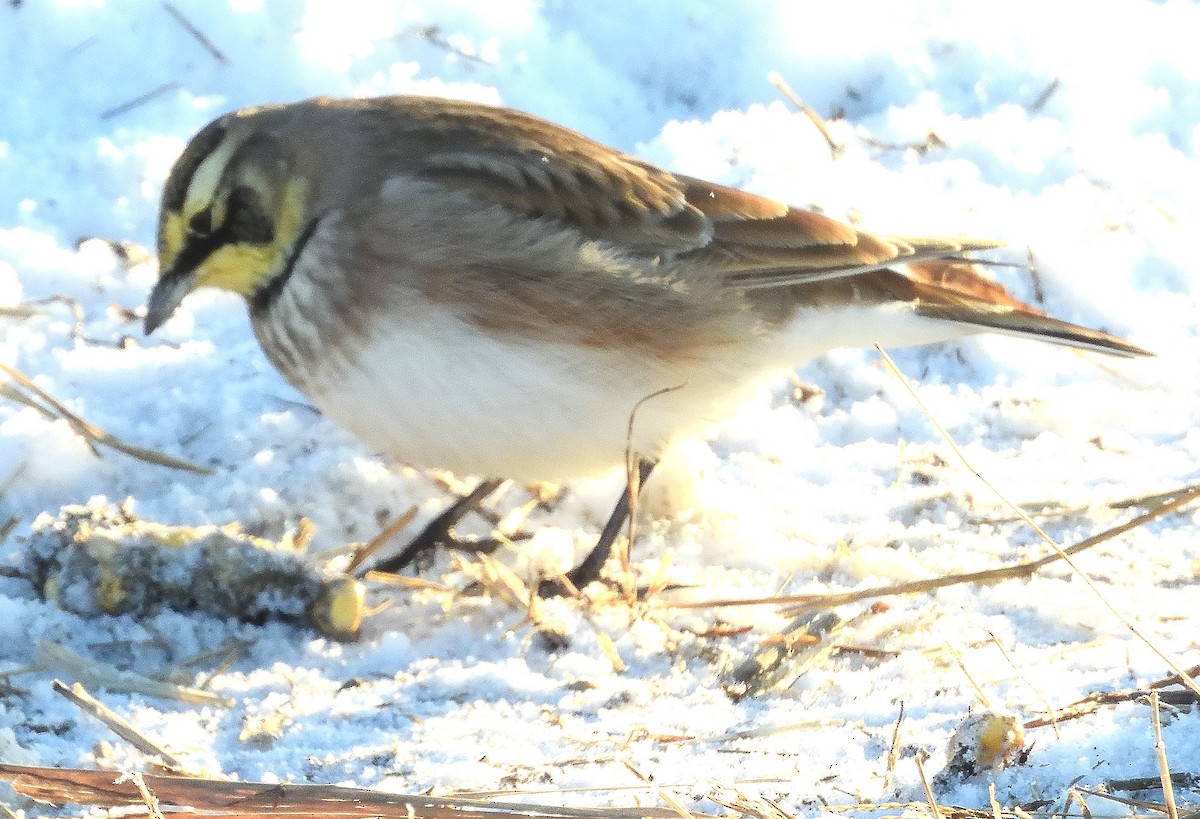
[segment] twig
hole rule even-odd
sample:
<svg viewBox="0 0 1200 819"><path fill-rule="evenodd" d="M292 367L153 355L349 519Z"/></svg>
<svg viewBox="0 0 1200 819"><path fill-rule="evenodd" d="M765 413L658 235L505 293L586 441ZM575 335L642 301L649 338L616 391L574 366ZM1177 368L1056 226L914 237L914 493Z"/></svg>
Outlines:
<svg viewBox="0 0 1200 819"><path fill-rule="evenodd" d="M107 120L123 114L181 86L178 81L168 81L149 91L131 100L101 112L98 117L102 120Z"/></svg>
<svg viewBox="0 0 1200 819"><path fill-rule="evenodd" d="M986 693L974 678L966 666L965 661L960 651L949 642L945 642L945 647L953 656L958 666L969 684L973 689L982 708L991 710L992 706L990 699Z"/></svg>
<svg viewBox="0 0 1200 819"><path fill-rule="evenodd" d="M894 773L896 764L899 758L900 752L900 747L901 727L905 714L905 705L902 699L899 704L899 712L894 727L888 754L886 770L889 775Z"/></svg>
<svg viewBox="0 0 1200 819"><path fill-rule="evenodd" d="M148 775L143 780L162 805L185 807L200 812L248 816L291 815L362 817L384 817L394 819L679 819L674 810L650 807L620 808L567 807L390 793L341 786L286 783L234 782L224 780ZM18 792L30 798L59 804L68 802L108 807L145 804L138 789L130 782L115 782L112 771L53 768L0 763L0 780L10 781Z"/></svg>
<svg viewBox="0 0 1200 819"><path fill-rule="evenodd" d="M1143 800L1138 800L1122 797L1099 790L1076 786L1074 790L1079 793L1108 800L1114 802L1141 809L1150 810L1160 813L1166 813L1166 809L1165 805L1161 805Z"/></svg>
<svg viewBox="0 0 1200 819"><path fill-rule="evenodd" d="M51 417L57 417L67 421L71 428L87 442L94 452L96 443L105 446L140 460L160 466L201 474L211 474L213 470L191 462L127 443L108 432L93 425L71 411L54 397L39 387L26 374L0 361L0 370L51 408L53 412L44 408L40 410Z"/></svg>
<svg viewBox="0 0 1200 819"><path fill-rule="evenodd" d="M627 541L623 549L618 550L623 580L630 581L625 589L625 597L631 605L637 598L636 581L632 576L632 568L629 557L636 533L637 502L640 494L641 458L633 449L633 435L637 415L642 406L651 400L687 387L687 381L659 389L639 399L628 414L625 446L626 490L628 494Z"/></svg>
<svg viewBox="0 0 1200 819"><path fill-rule="evenodd" d="M991 630L987 630L992 642L1017 675L1034 693L1040 699L1057 739L1061 735L1054 714L1054 709L1040 688L1034 685L1030 680L1020 669L996 636Z"/></svg>
<svg viewBox="0 0 1200 819"><path fill-rule="evenodd" d="M356 551L344 573L353 574L358 567L407 526L418 514L418 507L414 505L407 510L381 531L370 541Z"/></svg>
<svg viewBox="0 0 1200 819"><path fill-rule="evenodd" d="M922 786L929 806L932 811L933 819L941 819L942 814L934 796L931 786L925 772L923 762L924 753L918 753L914 758Z"/></svg>
<svg viewBox="0 0 1200 819"><path fill-rule="evenodd" d="M810 119L829 147L832 159L837 159L844 150L844 146L838 144L833 138L824 119L798 96L782 76L773 70L768 76L769 80L783 96Z"/></svg>
<svg viewBox="0 0 1200 819"><path fill-rule="evenodd" d="M923 142L896 143L883 140L867 135L861 136L862 141L872 147L885 151L907 151L911 150L921 155L927 154L935 149L943 149L948 147L947 143L940 138L934 131L929 130Z"/></svg>
<svg viewBox="0 0 1200 819"><path fill-rule="evenodd" d="M906 582L841 593L820 595L798 595L702 601L659 601L658 605L670 608L694 609L759 605L788 605L791 613L823 608L830 608L880 597L931 592L941 588L966 583L988 584L1028 576L1045 566L1063 559L1057 552L1032 561L999 568ZM1064 554L1072 555L1094 547L1193 502L1200 497L1200 484L1187 487L1178 494L1175 500L1162 504L1135 518L1062 550Z"/></svg>
<svg viewBox="0 0 1200 819"><path fill-rule="evenodd" d="M1146 688L1153 689L1160 689L1175 685L1179 685L1183 684L1181 678L1176 674L1172 674L1165 678L1149 683ZM1196 665L1186 671L1187 674L1194 677L1200 673L1200 665Z"/></svg>
<svg viewBox="0 0 1200 819"><path fill-rule="evenodd" d="M1079 718L1095 712L1102 706L1119 704L1132 701L1142 701L1149 697L1151 690L1147 688L1112 692L1096 692L1083 699L1057 710L1047 718L1037 718L1026 722L1023 727L1027 730L1046 726L1055 721L1064 721ZM1196 694L1189 690L1161 692L1160 698L1163 703L1176 706L1190 706L1195 704L1198 699Z"/></svg>
<svg viewBox="0 0 1200 819"><path fill-rule="evenodd" d="M134 672L120 669L115 666L82 656L61 645L43 640L37 643L36 661L40 664L70 675L79 681L116 692L132 692L197 704L230 707L233 703L231 699L209 692L177 685L148 678Z"/></svg>
<svg viewBox="0 0 1200 819"><path fill-rule="evenodd" d="M1165 745L1162 738L1161 719L1159 708L1159 695L1158 691L1153 691L1150 696L1151 718L1153 729L1155 755L1157 760L1163 795L1163 799L1169 819L1179 819Z"/></svg>
<svg viewBox="0 0 1200 819"><path fill-rule="evenodd" d="M170 2L163 2L163 8L169 14L192 36L219 62L223 64L228 64L230 60L213 43L205 34L188 19Z"/></svg>
<svg viewBox="0 0 1200 819"><path fill-rule="evenodd" d="M1058 90L1061 84L1060 78L1055 77L1043 90L1027 109L1031 112L1035 112L1040 110Z"/></svg>
<svg viewBox="0 0 1200 819"><path fill-rule="evenodd" d="M79 682L71 686L55 678L50 684L54 691L72 702L77 707L99 720L114 733L131 744L143 753L161 758L170 768L183 769L181 761L167 750L137 730L134 726L94 697Z"/></svg>
<svg viewBox="0 0 1200 819"><path fill-rule="evenodd" d="M144 776L140 773L135 772L122 777L122 778L134 784L142 798L144 804L151 819L166 819L161 811L158 799L153 794L145 783Z"/></svg>
<svg viewBox="0 0 1200 819"><path fill-rule="evenodd" d="M1014 510L1029 527L1067 563L1075 574L1082 580L1098 599L1126 629L1163 660L1171 670L1180 676L1182 683L1200 695L1200 685L1152 642L1108 600L1086 573L1081 570L1071 558L1069 551L1064 549L1003 493L974 468L963 452L924 404L911 384L881 345L877 343L873 346L880 354L888 367L897 377L936 429L969 471L973 474L1007 506Z"/></svg>
<svg viewBox="0 0 1200 819"><path fill-rule="evenodd" d="M1141 791L1153 789L1161 789L1162 782L1160 777L1138 777L1126 779L1117 779L1105 781L1105 787L1111 791ZM1171 784L1186 788L1195 788L1200 782L1200 775L1184 772L1170 773Z"/></svg>

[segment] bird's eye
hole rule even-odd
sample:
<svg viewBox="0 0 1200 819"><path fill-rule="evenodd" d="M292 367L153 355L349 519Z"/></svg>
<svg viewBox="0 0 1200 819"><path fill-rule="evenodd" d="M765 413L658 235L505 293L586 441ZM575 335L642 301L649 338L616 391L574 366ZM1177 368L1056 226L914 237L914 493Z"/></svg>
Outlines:
<svg viewBox="0 0 1200 819"><path fill-rule="evenodd" d="M211 234L213 230L211 209L206 208L193 216L188 223L188 233L198 236L206 236Z"/></svg>
<svg viewBox="0 0 1200 819"><path fill-rule="evenodd" d="M232 191L228 202L224 228L228 233L230 242L254 244L269 244L274 238L274 228L263 206L261 197L251 188L240 186Z"/></svg>

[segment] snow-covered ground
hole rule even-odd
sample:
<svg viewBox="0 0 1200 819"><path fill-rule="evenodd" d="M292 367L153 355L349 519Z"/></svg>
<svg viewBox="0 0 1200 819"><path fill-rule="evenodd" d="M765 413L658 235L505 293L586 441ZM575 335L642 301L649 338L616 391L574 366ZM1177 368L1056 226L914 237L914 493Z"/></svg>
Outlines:
<svg viewBox="0 0 1200 819"><path fill-rule="evenodd" d="M157 273L153 262L127 267L101 238L152 246L160 185L187 138L231 107L317 95L440 94L521 107L670 168L849 217L888 234L970 233L1011 243L995 257L1025 265L995 270L1012 291L1059 317L1108 329L1158 353L1154 360L1116 361L1011 339L984 338L893 354L925 402L983 475L1018 503L1060 511L1038 519L1061 544L1077 542L1137 513L1110 502L1170 490L1200 479L1200 380L1195 237L1200 234L1200 6L1180 1L1081 4L869 3L456 0L452 2L43 2L0 6L0 357L89 421L128 442L210 466L209 476L172 471L108 450L96 458L73 429L0 392L0 524L13 520L2 547L16 566L36 516L102 495L151 520L190 525L239 521L246 530L277 540L306 517L316 523L313 557L371 537L413 503L430 517L448 497L432 478L384 461L321 418L264 361L235 298L198 293L154 339L143 338L137 314ZM1024 721L1098 691L1127 690L1168 675L1168 668L1061 562L1028 579L846 606L837 646L788 689L735 700L722 689L729 672L787 622L776 606L682 609L548 601L541 616L560 623L560 642L538 636L503 602L373 585L369 602L394 601L348 645L286 623L251 624L166 610L144 617L81 617L59 610L20 576L0 577L0 759L49 765L141 768L142 758L49 690L59 667L28 672L39 639L142 673L206 678L232 708L97 691L108 704L195 769L243 779L350 783L407 792L494 791L557 804L660 804L638 773L692 805L714 783L778 799L786 810L925 800L913 757L926 750L930 777L946 765L945 742L972 708L1009 708ZM794 381L781 376L708 438L682 443L647 488L634 560L645 579L670 555L667 576L700 600L831 592L1018 563L1049 551L954 455L875 351L838 351L797 371L825 395L800 401ZM1130 702L1026 734L1025 752L1007 768L936 779L938 801L987 809L989 782L1001 804L1069 808L1068 788L1156 774L1149 708ZM1109 601L1181 667L1200 663L1200 513L1186 508L1076 558ZM622 484L618 473L570 483L563 498L528 521L533 541L502 559L517 568L586 551ZM1200 775L1200 720L1194 708L1164 715L1166 750L1175 770ZM773 70L828 121L840 157L767 80ZM244 641L232 667L181 662ZM424 576L465 585L445 555ZM1088 796L1095 813L1126 809Z"/></svg>

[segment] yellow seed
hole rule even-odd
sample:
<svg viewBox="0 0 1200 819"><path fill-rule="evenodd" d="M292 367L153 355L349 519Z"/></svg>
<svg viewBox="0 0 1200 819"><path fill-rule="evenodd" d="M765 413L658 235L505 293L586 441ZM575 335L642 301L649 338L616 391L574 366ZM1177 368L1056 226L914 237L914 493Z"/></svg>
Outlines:
<svg viewBox="0 0 1200 819"><path fill-rule="evenodd" d="M365 606L365 588L362 583L352 577L344 575L326 581L310 608L310 615L319 632L339 640L352 640L358 638Z"/></svg>

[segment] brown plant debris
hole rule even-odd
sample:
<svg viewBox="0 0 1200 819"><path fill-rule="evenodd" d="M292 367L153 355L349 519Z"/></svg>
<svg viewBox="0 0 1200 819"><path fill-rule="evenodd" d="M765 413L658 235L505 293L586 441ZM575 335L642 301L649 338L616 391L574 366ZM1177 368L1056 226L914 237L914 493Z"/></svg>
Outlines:
<svg viewBox="0 0 1200 819"><path fill-rule="evenodd" d="M834 612L809 612L802 615L791 623L785 633L765 641L753 655L738 665L723 683L723 690L735 701L747 696L754 696L790 687L806 670L833 651L832 636L847 624Z"/></svg>
<svg viewBox="0 0 1200 819"><path fill-rule="evenodd" d="M176 458L148 449L130 444L91 424L71 411L60 401L36 385L32 379L15 368L0 362L0 372L8 376L10 382L0 382L0 397L31 407L50 419L61 419L67 422L75 433L84 439L91 451L99 457L98 446L105 446L146 462L170 468L202 474L210 474L211 470L183 459Z"/></svg>
<svg viewBox="0 0 1200 819"><path fill-rule="evenodd" d="M142 776L147 791L157 800L165 816L194 815L201 810L212 816L236 816L241 818L285 816L295 819L306 817L372 817L409 819L679 819L676 811L660 808L576 808L377 792L365 789L325 785L277 784L147 775ZM20 794L36 801L58 805L70 803L112 807L145 804L144 796L134 782L115 779L112 771L51 768L0 763L0 780L9 781Z"/></svg>

